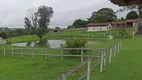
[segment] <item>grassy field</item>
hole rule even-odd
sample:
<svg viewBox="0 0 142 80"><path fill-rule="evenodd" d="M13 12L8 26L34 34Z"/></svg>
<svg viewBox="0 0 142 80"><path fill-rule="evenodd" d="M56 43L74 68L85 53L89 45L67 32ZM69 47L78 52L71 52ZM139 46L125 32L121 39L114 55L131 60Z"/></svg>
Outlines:
<svg viewBox="0 0 142 80"><path fill-rule="evenodd" d="M142 42L142 35L138 36L134 37L136 38L130 39L123 39L123 48L120 54L115 58L113 58L112 64L108 65L104 68L104 72L102 73L101 73L97 70L100 68L96 68L93 72L92 70L92 80L142 80L142 76L140 75L142 75L141 70L142 72L142 66L141 62L142 60L141 56L142 56L141 50L142 52L141 44L142 46L141 40Z"/></svg>
<svg viewBox="0 0 142 80"><path fill-rule="evenodd" d="M60 31L54 34L48 34L44 35L44 37L42 38L47 39L65 39L65 40L70 38L73 37L87 37L88 40L106 40L107 35L111 34L112 35L115 37L119 37L121 35L119 35L117 30L108 31L96 32L90 32L84 31L70 30L63 30L65 31ZM32 41L39 40L39 38L35 35L26 35L24 36L19 36L11 38L8 39L9 42L14 43L19 42Z"/></svg>
<svg viewBox="0 0 142 80"><path fill-rule="evenodd" d="M35 59L32 58L32 55L24 55L24 57L22 58L20 58L20 55L14 55L14 57L11 56L11 54L6 54L6 56L3 55L3 50L1 49L6 48L13 48L12 46L6 45L0 45L0 65L1 63L0 70L0 80L56 80L56 79L60 74L69 69L74 67L78 64L80 63L80 59L78 58L69 58L65 57L63 63L60 58L61 57L48 57L48 60L45 60L45 56L35 56ZM37 52L41 53L44 51L39 51ZM52 51L53 53L57 51ZM24 52L26 52L25 50Z"/></svg>
<svg viewBox="0 0 142 80"><path fill-rule="evenodd" d="M36 55L36 59L32 59L32 56L26 56L22 59L19 55L12 57L9 55L3 56L1 53L0 56L0 64L2 64L0 68L0 80L44 80L56 80L57 77L63 72L75 66L79 63L80 63L80 59L78 58L65 58L64 62L62 62L60 61L60 57L49 57L49 60L47 61L46 62L45 57L41 56L37 57ZM99 71L99 66L92 71L91 74L91 80L142 80L141 74L142 68L142 63L141 65L142 57L141 59L142 53L141 55L142 47L141 49L142 42L141 44L142 39L142 35L139 35L134 38L125 38L127 39L118 38L111 40L100 41L99 44L93 45L95 44L88 45L85 47L94 48L108 48L118 40L122 40L123 44L123 48L120 54L115 58L113 58L112 63L107 65L104 69L102 74ZM80 76L81 72L83 72L86 67L85 65L84 67L76 71L69 76L67 80L75 80ZM31 39L33 35L30 36L25 38L23 36L14 38L13 39L9 39L9 41L14 42L19 42L27 40L31 40ZM12 47L10 46L4 45L0 45L0 47L1 49L5 47ZM49 51L52 53L56 53L59 51ZM85 33L87 32L76 32L78 34L83 33L87 34ZM42 51L36 51L39 53L45 53ZM46 36L49 36L51 37L51 35L46 35L45 38L50 38ZM87 33L88 34L92 35L96 33ZM39 39L34 35L35 37L32 39ZM0 50L1 52L2 54L2 50ZM26 51L24 52L28 52L30 51ZM76 35L73 33L72 33L72 34ZM56 34L53 35L56 36ZM102 33L104 32L99 32Z"/></svg>

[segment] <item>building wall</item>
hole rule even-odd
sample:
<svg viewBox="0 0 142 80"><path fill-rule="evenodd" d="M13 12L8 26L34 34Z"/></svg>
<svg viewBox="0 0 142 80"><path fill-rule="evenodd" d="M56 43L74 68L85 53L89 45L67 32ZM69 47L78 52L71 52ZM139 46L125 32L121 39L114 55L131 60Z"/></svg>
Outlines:
<svg viewBox="0 0 142 80"><path fill-rule="evenodd" d="M107 31L109 29L107 27L109 26L92 26L87 28L89 29L86 31Z"/></svg>

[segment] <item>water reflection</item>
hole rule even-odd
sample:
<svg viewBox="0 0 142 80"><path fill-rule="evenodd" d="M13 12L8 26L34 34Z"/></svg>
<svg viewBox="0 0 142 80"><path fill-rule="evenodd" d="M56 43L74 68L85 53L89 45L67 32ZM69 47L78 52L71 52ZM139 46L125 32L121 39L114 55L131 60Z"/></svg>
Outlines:
<svg viewBox="0 0 142 80"><path fill-rule="evenodd" d="M66 41L64 40L48 40L42 39L44 40L37 41L25 42L10 44L14 46L27 47L47 47L50 48L48 47L53 48L59 48L61 44L64 44L65 46Z"/></svg>

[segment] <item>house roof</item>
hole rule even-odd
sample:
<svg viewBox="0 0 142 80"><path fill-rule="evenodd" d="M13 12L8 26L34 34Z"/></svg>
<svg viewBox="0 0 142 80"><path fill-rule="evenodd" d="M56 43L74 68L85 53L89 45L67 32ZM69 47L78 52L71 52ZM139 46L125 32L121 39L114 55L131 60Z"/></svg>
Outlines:
<svg viewBox="0 0 142 80"><path fill-rule="evenodd" d="M125 24L125 22L111 22L112 25L118 25Z"/></svg>
<svg viewBox="0 0 142 80"><path fill-rule="evenodd" d="M127 19L126 21L122 22L112 22L100 23L92 23L88 24L89 27L94 26L108 26L110 24L115 25L119 25L124 24L130 22L136 22L138 20L136 19Z"/></svg>
<svg viewBox="0 0 142 80"><path fill-rule="evenodd" d="M124 22L136 22L136 19L129 19Z"/></svg>
<svg viewBox="0 0 142 80"><path fill-rule="evenodd" d="M107 22L105 23L91 23L87 25L89 26L106 26L110 24L111 23Z"/></svg>

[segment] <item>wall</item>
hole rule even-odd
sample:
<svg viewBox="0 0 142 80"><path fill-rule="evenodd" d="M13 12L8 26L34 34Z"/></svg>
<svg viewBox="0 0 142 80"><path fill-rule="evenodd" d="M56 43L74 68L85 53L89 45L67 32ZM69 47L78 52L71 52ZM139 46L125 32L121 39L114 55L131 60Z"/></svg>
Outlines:
<svg viewBox="0 0 142 80"><path fill-rule="evenodd" d="M87 28L89 29L86 31L107 31L107 27L109 26L92 26Z"/></svg>

